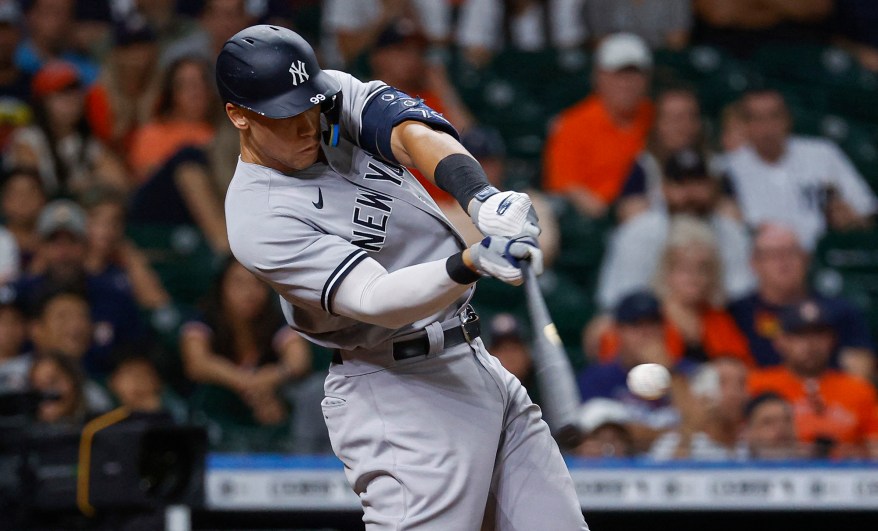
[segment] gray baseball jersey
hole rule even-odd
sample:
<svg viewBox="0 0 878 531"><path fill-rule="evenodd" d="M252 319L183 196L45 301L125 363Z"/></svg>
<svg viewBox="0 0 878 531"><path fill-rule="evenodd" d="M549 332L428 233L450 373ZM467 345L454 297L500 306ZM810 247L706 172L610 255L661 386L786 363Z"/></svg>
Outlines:
<svg viewBox="0 0 878 531"><path fill-rule="evenodd" d="M433 337L430 353L397 362L383 346L391 339L418 330L435 331L437 325L461 326L452 318L474 290L468 289L454 304L401 329L393 330L334 314L333 295L348 273L369 256L390 272L414 265L440 260L462 250L466 245L430 197L409 172L360 147L359 142L380 130L385 137L374 142L376 153L389 148L389 130L374 127L368 116L370 99L403 97L379 82L362 83L342 72L326 71L341 82L343 98L339 146L323 149L326 159L292 175L240 161L226 196L226 217L231 248L240 262L279 292L289 324L317 344L345 351L342 364L333 363L325 382L322 410L335 455L343 462L350 483L363 502L365 526L371 531L477 529L484 523L500 530L544 529L587 530L567 467L537 407L531 402L520 382L487 353L480 339L443 348ZM399 103L411 111L432 112L408 97Z"/></svg>
<svg viewBox="0 0 878 531"><path fill-rule="evenodd" d="M343 96L339 146L323 149L328 163L319 162L307 169L288 176L270 168L239 161L227 194L225 207L230 245L234 254L243 265L269 283L280 295L284 313L291 326L315 343L326 347L347 350L372 347L436 321L449 319L467 299L472 290L455 305L402 329L392 330L334 314L332 310L332 296L348 272L368 255L390 272L412 265L445 258L465 248L465 243L423 187L406 169L381 160L357 145L362 125L362 112L369 99L388 86L376 81L364 83L343 72L325 71L341 82ZM396 97L386 92L378 97Z"/></svg>

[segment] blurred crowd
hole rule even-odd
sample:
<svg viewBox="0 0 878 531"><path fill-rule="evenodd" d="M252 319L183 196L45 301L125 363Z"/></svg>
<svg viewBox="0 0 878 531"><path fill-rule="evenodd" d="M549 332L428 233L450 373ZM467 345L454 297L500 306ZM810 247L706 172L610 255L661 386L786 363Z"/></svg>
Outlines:
<svg viewBox="0 0 878 531"><path fill-rule="evenodd" d="M816 287L811 265L823 239L837 234L874 235L878 199L863 171L830 138L797 134L787 91L770 83L750 82L713 117L703 110L704 94L684 80L657 76L660 54L682 54L696 46L746 61L765 46L812 46L839 51L865 74L878 72L878 6L862 0L0 0L0 393L41 392L36 422L75 426L117 406L206 426L213 448L229 451L328 452L329 448L320 410L323 377L331 357L287 327L274 294L228 254L222 200L238 156L237 134L224 115L213 82L213 60L227 38L258 21L292 27L316 46L322 65L386 82L422 99L456 125L464 145L480 161L493 185L526 189L539 213L546 262L578 280L589 275L568 248L569 224L604 223L608 229L577 247L599 249L594 281L566 310L582 317L571 350L583 401L579 423L587 436L574 454L591 458L647 455L657 459L726 460L828 458L878 459L875 328L862 304ZM572 83L578 99L539 125L546 134L531 165L510 147L502 118L492 121L462 89L461 71L483 75L511 52L552 52L561 64L588 65ZM492 306L476 293L490 349L539 402L524 315ZM646 362L664 364L673 374L669 395L651 401L633 395L624 383L629 368ZM429 184L425 185L468 242L481 236L453 199ZM522 78L535 76L524 62L510 69ZM554 79L538 79L550 99Z"/></svg>

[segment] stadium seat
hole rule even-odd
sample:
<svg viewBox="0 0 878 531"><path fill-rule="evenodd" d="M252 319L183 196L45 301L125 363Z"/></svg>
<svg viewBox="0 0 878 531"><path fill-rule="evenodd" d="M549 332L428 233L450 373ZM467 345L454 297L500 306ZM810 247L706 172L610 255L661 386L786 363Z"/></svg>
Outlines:
<svg viewBox="0 0 878 531"><path fill-rule="evenodd" d="M813 283L818 291L827 295L843 295L863 309L867 314L873 333L878 334L878 230L828 233L818 243L815 253Z"/></svg>

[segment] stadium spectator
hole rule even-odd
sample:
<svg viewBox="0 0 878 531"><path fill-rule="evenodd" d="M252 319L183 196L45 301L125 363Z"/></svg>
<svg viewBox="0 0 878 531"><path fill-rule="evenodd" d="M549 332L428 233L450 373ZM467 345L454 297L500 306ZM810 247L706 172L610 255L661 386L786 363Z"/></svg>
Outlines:
<svg viewBox="0 0 878 531"><path fill-rule="evenodd" d="M553 126L545 146L543 187L548 191L565 195L582 215L601 218L618 197L633 162L644 147L653 120L654 108L647 96L653 57L642 39L632 34L614 34L603 40L596 53L594 79L596 90L587 98L562 112Z"/></svg>
<svg viewBox="0 0 878 531"><path fill-rule="evenodd" d="M28 124L32 118L32 111L30 107L31 95L31 76L20 69L15 62L15 51L21 39L20 21L22 16L16 1L6 0L0 3L0 153L5 152L11 134L14 129Z"/></svg>
<svg viewBox="0 0 878 531"><path fill-rule="evenodd" d="M718 162L707 149L697 94L691 88L675 87L661 91L656 97L656 117L647 147L638 157L629 173L620 195L616 214L620 222L624 222L649 209L662 210L667 208L663 191L664 170L669 160L674 154L689 150L700 153L706 164L706 172L712 176L720 176ZM723 212L733 217L739 216L734 200L723 195L719 200L718 208Z"/></svg>
<svg viewBox="0 0 878 531"><path fill-rule="evenodd" d="M832 369L829 364L836 339L832 326L831 309L818 300L805 300L786 309L780 316L781 332L774 341L784 363L780 366L760 369L750 373L749 390L753 396L767 391L777 393L792 404L798 440L811 446L810 454L819 457L831 456L839 458L877 456L878 426L878 397L875 389L866 380Z"/></svg>
<svg viewBox="0 0 878 531"><path fill-rule="evenodd" d="M822 296L811 291L807 283L809 256L793 230L777 224L768 224L761 227L755 235L751 264L759 283L755 291L730 305L729 310L739 327L746 335L751 353L759 366L771 366L781 364L782 360L776 348L775 340L780 332L780 314L784 308L810 298L816 299L829 309L836 340L830 365L867 379L873 377L875 366L874 346L866 318L860 310L843 298Z"/></svg>
<svg viewBox="0 0 878 531"><path fill-rule="evenodd" d="M597 41L615 32L627 32L639 35L653 49L665 48L678 50L687 45L692 24L691 2L687 0L614 0L568 0L567 4L575 4L582 13L588 36Z"/></svg>
<svg viewBox="0 0 878 531"><path fill-rule="evenodd" d="M745 220L752 228L767 222L784 223L796 229L804 246L811 250L820 236L827 230L844 230L865 226L878 207L875 195L842 151L829 140L791 135L791 118L783 96L778 90L760 89L745 94L742 104L747 126L748 144L728 155L728 167L736 195Z"/></svg>
<svg viewBox="0 0 878 531"><path fill-rule="evenodd" d="M30 336L36 352L58 352L77 361L81 361L91 346L94 333L88 301L83 293L74 289L59 289L51 289L42 294L29 324Z"/></svg>
<svg viewBox="0 0 878 531"><path fill-rule="evenodd" d="M145 255L131 242L124 238L125 232L126 197L113 189L101 188L93 188L82 198L87 215L86 231L87 235L87 249L85 261L85 270L92 275L111 279L115 283L131 286L132 293L139 307L150 310L154 310L168 305L171 301L158 276L147 260Z"/></svg>
<svg viewBox="0 0 878 531"><path fill-rule="evenodd" d="M27 333L25 315L18 301L16 291L8 286L0 286L0 392L22 390L27 386L27 377L29 366L28 356L23 355L23 350L27 337Z"/></svg>
<svg viewBox="0 0 878 531"><path fill-rule="evenodd" d="M725 296L722 284L721 271L722 267L717 240L708 225L696 219L681 216L672 221L667 240L653 284L655 290L662 302L663 313L667 321L666 335L669 348L673 360L684 359L693 362L702 362L712 358L727 356L735 357L748 365L753 364L745 338L723 307Z"/></svg>
<svg viewBox="0 0 878 531"><path fill-rule="evenodd" d="M548 2L540 0L526 0L511 2L500 0L463 0L457 21L456 42L463 50L465 60L478 67L485 66L495 54L505 49L514 49L528 51L538 51L552 47L571 51L584 46L588 37L582 2L577 1L557 2Z"/></svg>
<svg viewBox="0 0 878 531"><path fill-rule="evenodd" d="M93 134L86 118L84 89L82 79L72 64L60 62L52 62L41 68L33 78L32 87L36 120L35 124L18 129L13 133L6 157L6 164L31 167L38 169L45 189L52 195L78 193L99 182L126 190L128 185L124 165Z"/></svg>
<svg viewBox="0 0 878 531"><path fill-rule="evenodd" d="M831 16L833 9L834 0L737 0L733 2L725 0L694 0L693 5L696 21L693 37L693 41L720 46L731 52L745 57L749 56L763 45L771 43L815 43L825 41L829 36Z"/></svg>
<svg viewBox="0 0 878 531"><path fill-rule="evenodd" d="M49 424L67 424L73 427L78 427L90 416L107 411L112 403L99 386L86 378L76 360L57 352L48 351L35 356L29 370L29 380L31 388L44 394L37 411L37 421Z"/></svg>
<svg viewBox="0 0 878 531"><path fill-rule="evenodd" d="M163 74L156 108L152 121L135 130L128 161L134 173L134 180L137 185L143 184L176 153L183 147L203 147L213 138L217 109L221 109L214 91L210 65L203 60L192 57L179 59L168 66Z"/></svg>
<svg viewBox="0 0 878 531"><path fill-rule="evenodd" d="M179 59L186 57L196 57L213 62L221 50L224 43L235 34L254 23L254 20L247 8L245 0L204 0L199 13L195 30L190 32L182 38L168 44L163 50L161 56L161 65L168 65Z"/></svg>
<svg viewBox="0 0 878 531"><path fill-rule="evenodd" d="M16 51L15 60L19 68L32 75L51 62L63 61L72 65L85 85L89 85L97 78L99 70L97 65L89 58L73 48L73 31L75 27L75 0L34 0L28 3L25 13L26 21L26 39L20 43Z"/></svg>
<svg viewBox="0 0 878 531"><path fill-rule="evenodd" d="M46 206L41 213L37 225L37 232L41 239L30 275L24 277L15 284L25 304L31 308L35 307L42 295L49 291L62 288L79 290L85 293L91 310L91 319L94 324L94 344L85 357L85 369L90 376L104 376L110 369L110 353L115 345L141 340L145 336L137 306L132 295L130 286L121 283L113 276L89 274L84 268L87 251L86 228L86 215L78 205L68 200L56 200Z"/></svg>
<svg viewBox="0 0 878 531"><path fill-rule="evenodd" d="M88 120L96 135L120 156L124 156L130 146L134 131L150 120L157 95L159 77L157 36L141 18L135 18L131 21L117 22L113 27L112 46L106 57L100 77L87 95Z"/></svg>
<svg viewBox="0 0 878 531"><path fill-rule="evenodd" d="M323 21L325 36L322 52L326 58L326 66L341 67L352 62L362 53L370 48L387 28L395 24L401 19L406 19L417 26L417 32L423 35L431 47L440 48L447 44L451 27L451 2L444 0L425 1L419 0L323 0Z"/></svg>
<svg viewBox="0 0 878 531"><path fill-rule="evenodd" d="M107 385L117 403L133 412L150 413L167 412L169 408L163 395L163 382L155 365L148 357L142 355L138 356L126 356L117 363L108 380ZM180 404L175 404L179 415Z"/></svg>
<svg viewBox="0 0 878 531"><path fill-rule="evenodd" d="M737 358L717 358L699 367L690 377L688 385L676 386L674 401L682 416L679 429L665 434L658 438L650 450L650 456L657 460L686 459L701 461L719 461L746 458L746 449L741 443L745 404L747 400L747 367Z"/></svg>
<svg viewBox="0 0 878 531"><path fill-rule="evenodd" d="M596 297L601 308L612 308L622 295L646 287L658 266L660 257L674 219L681 215L696 217L708 226L716 241L722 265L720 272L724 291L731 297L740 297L751 291L755 283L749 264L750 240L745 227L739 222L723 213L719 207L721 182L717 178L710 176L706 162L696 151L684 151L672 155L665 165L662 192L666 209L655 209L640 215L619 227L611 237L601 268Z"/></svg>
<svg viewBox="0 0 878 531"><path fill-rule="evenodd" d="M499 359L504 367L519 379L531 395L533 400L534 384L532 370L533 366L528 344L522 334L521 324L514 315L507 313L501 313L494 316L489 323L489 347L493 355Z"/></svg>
<svg viewBox="0 0 878 531"><path fill-rule="evenodd" d="M746 420L743 438L746 445L748 459L757 460L767 460L790 459L799 456L794 423L794 413L791 404L777 393L765 392L752 397L745 407L744 415Z"/></svg>
<svg viewBox="0 0 878 531"><path fill-rule="evenodd" d="M81 370L83 366L84 357L92 345L94 335L100 332L94 327L90 316L88 302L83 293L72 289L54 289L43 293L28 325L34 349L32 353L24 355L30 369L40 355L61 356L70 360ZM113 403L102 387L89 378L83 382L83 391L89 410L93 412L109 410Z"/></svg>
<svg viewBox="0 0 878 531"><path fill-rule="evenodd" d="M235 445L236 432L260 426L281 427L287 416L287 406L279 396L279 389L291 380L303 378L311 369L311 354L305 340L285 325L275 298L270 296L269 288L233 259L229 257L205 303L203 321L190 321L183 328L180 343L185 372L192 381L202 384L201 393L196 399L196 406L208 419L229 426L223 432L224 444ZM276 437L269 431L261 431L270 438Z"/></svg>
<svg viewBox="0 0 878 531"><path fill-rule="evenodd" d="M6 227L14 238L19 255L19 265L21 271L26 272L37 249L40 238L36 231L37 219L46 202L46 195L39 175L36 171L24 168L12 168L6 174L0 189L0 210Z"/></svg>
<svg viewBox="0 0 878 531"><path fill-rule="evenodd" d="M461 134L461 143L474 158L480 163L486 174L488 182L499 189L507 189L506 182L506 152L504 142L498 131L486 126L476 126ZM542 229L538 241L543 254L543 259L545 267L551 267L560 252L560 233L557 217L548 198L539 190L530 188L526 190L531 199ZM469 246L482 240L484 236L473 223L469 213L465 212L453 198L440 190L441 196L433 196L447 218L454 226Z"/></svg>
<svg viewBox="0 0 878 531"><path fill-rule="evenodd" d="M628 426L630 422L630 415L625 405L617 401L603 398L593 398L583 404L580 408L578 419L578 425L583 434L583 439L573 452L576 456L587 458L623 458L635 455L635 444Z"/></svg>
<svg viewBox="0 0 878 531"><path fill-rule="evenodd" d="M659 363L667 366L671 364L670 356L665 346L662 311L658 300L649 292L638 292L623 298L615 311L615 343L613 352L601 363L589 365L579 373L577 379L582 400L586 402L596 398L604 398L616 401L624 405L629 420L625 424L633 439L635 447L641 451L646 450L661 433L676 426L680 417L668 398L656 400L645 400L630 392L626 384L627 372L640 363Z"/></svg>

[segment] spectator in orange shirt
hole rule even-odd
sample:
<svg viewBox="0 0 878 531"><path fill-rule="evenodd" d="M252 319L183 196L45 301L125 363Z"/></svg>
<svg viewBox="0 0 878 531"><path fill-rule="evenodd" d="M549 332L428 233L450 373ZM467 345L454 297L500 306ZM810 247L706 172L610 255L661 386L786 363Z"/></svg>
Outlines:
<svg viewBox="0 0 878 531"><path fill-rule="evenodd" d="M811 454L817 457L831 456L836 457L878 457L878 397L874 388L865 380L830 368L829 363L835 340L829 308L819 300L810 299L787 308L780 316L781 334L775 339L776 347L784 362L781 366L763 369L752 373L749 382L749 392L754 395L765 392L775 392L792 403L798 441L812 445Z"/></svg>
<svg viewBox="0 0 878 531"><path fill-rule="evenodd" d="M562 113L554 125L547 142L544 157L544 176L543 185L546 190L566 195L582 214L591 217L601 217L620 194L625 180L635 160L644 147L652 124L654 109L647 96L652 60L650 50L639 36L621 33L606 37L596 52L595 90L593 94Z"/></svg>
<svg viewBox="0 0 878 531"><path fill-rule="evenodd" d="M185 146L203 147L213 138L216 110L221 108L212 87L211 68L204 60L188 56L173 63L166 70L159 94L156 113L153 120L135 131L129 157L129 164L134 172L135 184L142 184L172 156Z"/></svg>
<svg viewBox="0 0 878 531"><path fill-rule="evenodd" d="M671 362L700 363L717 357L734 357L751 367L753 363L746 340L732 318L723 308L725 296L722 283L721 266L716 240L709 226L692 216L680 215L672 218L665 246L653 284L656 293L662 301L665 344ZM616 347L616 333L612 328L601 336L598 355L601 360L611 359Z"/></svg>

